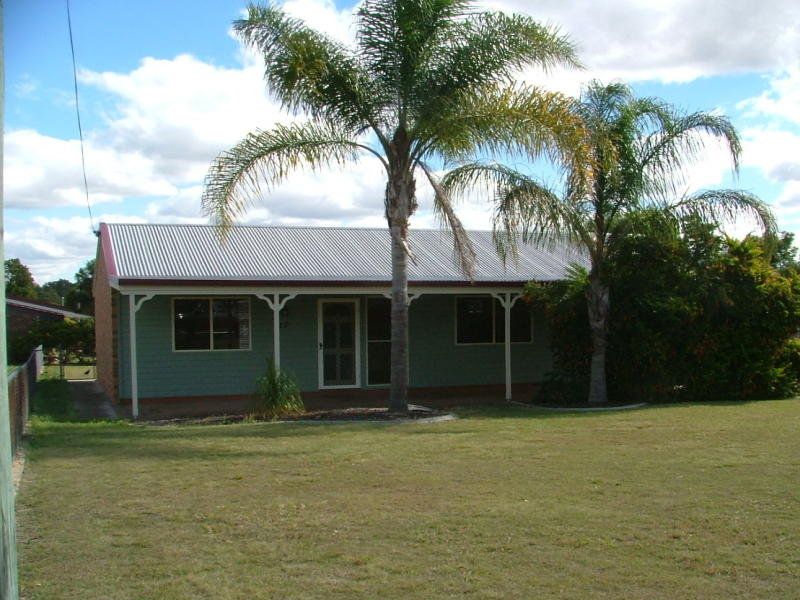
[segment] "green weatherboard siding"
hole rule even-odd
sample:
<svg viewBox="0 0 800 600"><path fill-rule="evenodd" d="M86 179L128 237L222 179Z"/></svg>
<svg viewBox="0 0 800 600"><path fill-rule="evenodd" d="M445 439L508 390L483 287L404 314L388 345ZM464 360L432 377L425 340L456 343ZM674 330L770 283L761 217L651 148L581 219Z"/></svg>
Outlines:
<svg viewBox="0 0 800 600"><path fill-rule="evenodd" d="M137 314L138 380L140 398L251 394L255 378L262 373L273 351L273 312L264 301L251 296L251 349L239 351L210 351L176 352L172 350L172 297L157 296L143 304ZM504 384L504 344L455 345L455 296L430 294L413 301L410 308L410 383L412 387ZM318 296L299 296L287 302L281 321L281 366L294 375L303 391L318 390ZM542 319L533 315L533 343L512 344L512 382L519 383L540 381L551 364L548 340ZM119 365L120 397L130 398L130 375L127 298L121 296L119 310ZM365 297L359 297L361 356L361 385L366 388L366 366ZM344 298L333 294L323 298Z"/></svg>
<svg viewBox="0 0 800 600"><path fill-rule="evenodd" d="M272 355L272 314L265 302L251 297L251 350L173 352L172 347L172 297L156 296L151 300L145 302L137 313L138 389L140 398L203 395L230 395L251 393L257 376L265 370L267 358ZM129 323L127 298L122 297L120 307L119 337L120 396L130 398L130 372L128 327Z"/></svg>
<svg viewBox="0 0 800 600"><path fill-rule="evenodd" d="M410 310L410 370L411 386L421 387L496 384L503 384L505 380L504 344L455 345L455 296L445 295L423 296L412 302ZM546 371L550 369L550 357L547 340L547 335L542 326L543 320L533 316L533 341L529 343L511 344L512 383L526 383L540 381Z"/></svg>

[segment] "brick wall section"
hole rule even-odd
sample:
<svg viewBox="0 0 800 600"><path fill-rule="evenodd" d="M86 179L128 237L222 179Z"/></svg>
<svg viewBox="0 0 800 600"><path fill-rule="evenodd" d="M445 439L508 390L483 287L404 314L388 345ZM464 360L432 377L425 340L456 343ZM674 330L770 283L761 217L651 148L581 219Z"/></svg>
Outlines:
<svg viewBox="0 0 800 600"><path fill-rule="evenodd" d="M118 293L109 285L107 270L101 245L98 245L95 276L93 282L93 291L95 315L95 335L97 370L97 378L100 385L110 398L116 400L118 396L117 391L117 297Z"/></svg>

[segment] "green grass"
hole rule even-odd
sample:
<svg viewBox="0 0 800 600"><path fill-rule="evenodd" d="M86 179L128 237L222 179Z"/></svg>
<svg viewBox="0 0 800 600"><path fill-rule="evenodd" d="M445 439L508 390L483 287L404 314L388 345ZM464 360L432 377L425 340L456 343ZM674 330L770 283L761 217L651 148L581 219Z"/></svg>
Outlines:
<svg viewBox="0 0 800 600"><path fill-rule="evenodd" d="M68 380L79 380L94 379L96 376L96 370L94 365L65 365L63 368L64 374L64 378ZM61 368L57 365L44 365L43 370L42 377L49 378L61 378Z"/></svg>
<svg viewBox="0 0 800 600"><path fill-rule="evenodd" d="M800 401L778 401L746 404L667 406L636 411L583 415L545 415L521 409L469 410L456 422L408 425L318 425L257 423L221 426L142 427L121 423L101 424L36 423L18 504L22 589L26 599L344 598L797 598L800 570Z"/></svg>

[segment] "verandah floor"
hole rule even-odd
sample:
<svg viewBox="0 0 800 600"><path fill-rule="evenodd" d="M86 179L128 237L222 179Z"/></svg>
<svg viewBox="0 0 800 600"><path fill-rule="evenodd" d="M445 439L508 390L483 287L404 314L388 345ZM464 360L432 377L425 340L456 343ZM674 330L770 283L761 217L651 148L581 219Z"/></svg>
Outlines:
<svg viewBox="0 0 800 600"><path fill-rule="evenodd" d="M28 463L18 501L22 588L25 598L412 598L463 597L486 598L576 597L643 598L791 598L797 595L800 572L800 401L741 404L669 406L626 412L578 415L543 413L516 408L464 409L458 421L428 425L355 425L245 424L218 426L144 427L125 424L34 423Z"/></svg>

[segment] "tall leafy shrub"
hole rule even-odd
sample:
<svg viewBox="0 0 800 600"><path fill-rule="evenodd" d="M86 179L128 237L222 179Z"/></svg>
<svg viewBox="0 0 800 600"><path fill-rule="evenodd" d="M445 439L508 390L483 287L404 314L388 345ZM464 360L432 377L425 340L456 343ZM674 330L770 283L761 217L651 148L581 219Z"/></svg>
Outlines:
<svg viewBox="0 0 800 600"><path fill-rule="evenodd" d="M631 236L616 247L609 270L610 289L614 299L610 325L615 337L609 349L609 393L616 400L733 399L786 396L797 392L800 379L800 343L794 339L800 325L800 281L796 268L778 267L768 250L773 248L756 236L740 241L721 236L711 226L689 220L680 231L661 228L649 235ZM588 375L588 321L580 306L586 286L577 271L569 281L547 286L529 285L530 298L542 306L552 332L555 368L543 392L556 400L581 398L585 390L581 386Z"/></svg>

